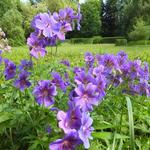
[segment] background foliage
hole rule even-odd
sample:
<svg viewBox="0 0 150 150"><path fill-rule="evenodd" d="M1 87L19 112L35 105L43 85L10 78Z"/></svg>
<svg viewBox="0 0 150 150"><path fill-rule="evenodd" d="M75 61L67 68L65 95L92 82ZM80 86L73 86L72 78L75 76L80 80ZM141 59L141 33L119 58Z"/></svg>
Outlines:
<svg viewBox="0 0 150 150"><path fill-rule="evenodd" d="M81 26L81 31L73 31L67 34L67 38L83 38L87 37L91 38L95 36L111 37L122 36L129 41L137 41L141 40L150 39L148 35L150 28L147 27L150 26L150 0L104 0L106 1L100 0L86 0L85 3L81 3L81 11L82 15ZM16 45L20 45L25 43L25 38L27 38L32 30L30 26L30 23L34 15L41 12L46 12L49 10L52 12L57 11L61 8L68 7L72 7L77 10L77 1L73 0L35 0L31 0L25 3L18 0L6 0L4 1L0 0L0 17L2 18L0 22L0 27L4 28L3 30L5 31L10 42L12 46ZM12 37L13 33L17 31L18 29L18 38ZM14 19L20 19L18 23L12 21L11 26L9 22ZM11 28L17 25L17 29L13 30ZM13 9L12 16L10 14L10 9ZM17 41L19 38L19 42Z"/></svg>

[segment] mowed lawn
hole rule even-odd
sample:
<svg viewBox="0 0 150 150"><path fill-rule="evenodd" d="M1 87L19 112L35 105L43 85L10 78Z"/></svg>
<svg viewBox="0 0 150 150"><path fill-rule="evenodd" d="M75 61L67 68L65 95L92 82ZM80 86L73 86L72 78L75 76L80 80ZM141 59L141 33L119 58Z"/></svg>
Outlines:
<svg viewBox="0 0 150 150"><path fill-rule="evenodd" d="M131 59L143 59L141 60L150 62L150 46L146 45L128 46L116 46L113 44L69 44L65 43L59 46L58 47L57 53L56 57L55 54L54 56L56 48L54 47L52 48L53 56L51 54L51 48L47 48L48 52L48 56L43 59L48 59L49 62L53 61L54 59L56 60L67 59L71 61L79 61L83 60L84 54L85 52L89 51L95 54L100 53L98 54L107 53L112 53L116 54L118 51L123 50L128 54ZM29 59L29 50L27 46L23 46L21 47L13 47L11 53L5 53L4 56L16 62L18 62L22 59Z"/></svg>

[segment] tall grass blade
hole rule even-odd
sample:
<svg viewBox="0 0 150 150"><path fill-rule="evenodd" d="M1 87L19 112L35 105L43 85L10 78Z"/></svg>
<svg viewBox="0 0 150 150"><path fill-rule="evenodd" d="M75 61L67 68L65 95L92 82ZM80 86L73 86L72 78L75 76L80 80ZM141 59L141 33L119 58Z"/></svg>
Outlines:
<svg viewBox="0 0 150 150"><path fill-rule="evenodd" d="M135 144L134 129L134 125L133 116L132 105L131 101L129 97L126 97L127 105L128 112L129 126L129 130L130 142L131 150L135 150Z"/></svg>

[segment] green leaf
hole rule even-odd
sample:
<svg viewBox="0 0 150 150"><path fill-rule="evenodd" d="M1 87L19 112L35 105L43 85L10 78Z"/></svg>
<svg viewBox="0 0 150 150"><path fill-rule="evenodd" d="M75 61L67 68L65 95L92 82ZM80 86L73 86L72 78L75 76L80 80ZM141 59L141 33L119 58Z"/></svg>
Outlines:
<svg viewBox="0 0 150 150"><path fill-rule="evenodd" d="M129 131L130 141L130 145L132 150L135 150L135 145L134 130L134 125L133 116L132 105L131 101L129 97L126 97L127 105L128 112L129 124Z"/></svg>
<svg viewBox="0 0 150 150"><path fill-rule="evenodd" d="M95 138L101 139L108 140L112 139L114 134L111 132L93 132L92 136ZM127 137L129 136L123 135L116 133L115 138L118 139L125 139L130 137Z"/></svg>
<svg viewBox="0 0 150 150"><path fill-rule="evenodd" d="M12 115L10 113L6 112L1 112L0 115L0 124L11 119L12 119Z"/></svg>
<svg viewBox="0 0 150 150"><path fill-rule="evenodd" d="M10 123L10 122L12 119L12 115L10 113L6 112L1 112L0 115L0 132L1 132L7 127L9 127Z"/></svg>

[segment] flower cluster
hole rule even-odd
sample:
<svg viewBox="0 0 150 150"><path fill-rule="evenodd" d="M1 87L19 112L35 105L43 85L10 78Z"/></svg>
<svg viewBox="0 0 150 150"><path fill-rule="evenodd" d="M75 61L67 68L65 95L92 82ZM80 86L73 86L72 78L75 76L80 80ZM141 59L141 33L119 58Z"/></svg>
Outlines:
<svg viewBox="0 0 150 150"><path fill-rule="evenodd" d="M125 52L121 51L115 56L116 55L105 54L98 57L97 58L96 56L98 65L101 66L101 64L104 68L103 71L104 69L103 73L107 81L107 88L110 84L116 87L120 85L123 87L122 91L127 93L130 94L136 94L150 96L149 94L150 90L150 86L148 82L149 78L149 67L147 63L146 62L142 63L141 60L132 60L134 61L129 60L127 55Z"/></svg>
<svg viewBox="0 0 150 150"><path fill-rule="evenodd" d="M97 106L105 96L108 88L121 86L123 92L130 94L134 94L150 96L149 91L150 93L150 85L148 84L149 76L149 67L147 63L143 63L139 60L132 60L134 61L129 60L127 54L121 50L117 55L109 54L98 55L94 56L89 52L85 54L86 67L84 68L75 67L73 70L74 76L74 83L75 87L70 93L68 104L68 109L66 112L62 110L56 109L58 110L57 117L58 121L58 125L63 131L65 135L63 139L56 140L56 141L51 143L49 147L51 150L56 149L56 150L61 149L75 149L76 145L83 144L86 149L90 147L89 139L92 139L91 134L94 129L92 126L93 119L90 117L90 113L93 109L93 106ZM62 63L65 64L67 63Z"/></svg>
<svg viewBox="0 0 150 150"><path fill-rule="evenodd" d="M90 147L89 140L92 139L91 133L92 133L94 129L92 126L93 121L89 114L93 111L95 105L97 107L106 95L107 89L119 87L123 93L135 95L136 94L141 95L150 96L149 73L149 66L145 61L144 63L139 60L129 60L127 54L121 50L117 55L109 54L97 55L95 56L88 52L85 55L85 67L77 67L71 68L69 61L63 59L60 63L65 65L68 70L66 71L63 78L60 73L56 72L51 72L51 80L40 80L33 90L33 94L37 103L46 107L52 106L50 110L56 110L57 114L58 126L62 130L64 134L64 138L55 141L50 143L49 147L51 150L68 149L75 149L77 145L83 144L86 150ZM3 59L1 58L1 62L4 62L5 66L4 75L6 80L14 79L14 86L22 91L31 86L31 84L29 80L30 72L28 72L32 67L32 62L27 60L22 60L20 65L16 66L15 63L7 59ZM63 91L65 95L67 90L70 92L68 102L68 109L65 111L53 106L55 106L55 101L57 95L60 91L59 90ZM70 79L69 74L73 74L73 83ZM1 50L0 53L1 56Z"/></svg>
<svg viewBox="0 0 150 150"><path fill-rule="evenodd" d="M30 53L33 57L38 58L40 56L44 57L47 52L45 48L48 46L52 46L56 45L57 40L65 40L65 35L68 31L72 31L73 29L72 25L76 19L78 23L78 29L80 29L80 22L81 18L80 9L80 4L78 7L78 13L74 13L76 12L71 8L60 9L58 13L56 12L55 11L52 15L50 12L46 13L42 13L38 14L34 17L32 22L31 25L34 30L34 31L27 40L27 43L30 49Z"/></svg>
<svg viewBox="0 0 150 150"><path fill-rule="evenodd" d="M0 63L4 62L5 66L4 73L5 80L9 80L14 79L13 84L14 86L22 91L23 91L27 88L31 86L31 84L28 78L31 73L27 71L32 68L32 62L27 60L21 60L21 62L19 66L15 66L17 65L13 62L9 60L4 58L4 60L0 55ZM16 75L18 76L16 79ZM1 55L1 50L0 53Z"/></svg>

